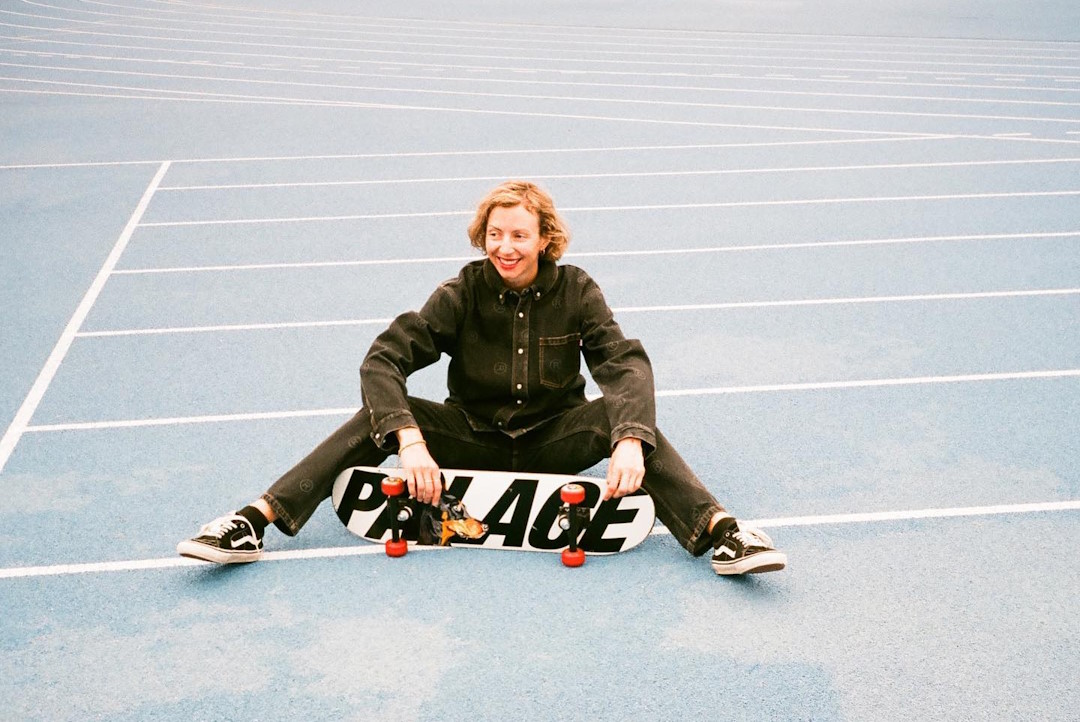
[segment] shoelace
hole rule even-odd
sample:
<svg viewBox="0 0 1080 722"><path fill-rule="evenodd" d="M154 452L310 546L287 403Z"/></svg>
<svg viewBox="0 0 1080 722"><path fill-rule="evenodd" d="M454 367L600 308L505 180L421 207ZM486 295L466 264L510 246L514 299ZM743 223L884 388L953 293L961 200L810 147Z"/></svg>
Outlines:
<svg viewBox="0 0 1080 722"><path fill-rule="evenodd" d="M235 517L221 517L211 522L204 525L200 530L200 536L211 536L219 539L229 532L237 528L238 524Z"/></svg>
<svg viewBox="0 0 1080 722"><path fill-rule="evenodd" d="M754 528L740 528L731 535L745 547L759 547L772 548L773 545L770 537L762 531Z"/></svg>

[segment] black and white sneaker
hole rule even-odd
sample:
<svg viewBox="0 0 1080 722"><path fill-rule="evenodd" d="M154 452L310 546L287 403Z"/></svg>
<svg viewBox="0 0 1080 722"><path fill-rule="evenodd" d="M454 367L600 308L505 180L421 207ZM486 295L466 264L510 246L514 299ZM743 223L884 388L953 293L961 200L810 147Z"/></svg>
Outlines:
<svg viewBox="0 0 1080 722"><path fill-rule="evenodd" d="M261 538L247 519L235 512L218 518L203 526L194 538L180 542L177 547L178 553L182 556L223 564L255 562L262 556L263 543Z"/></svg>
<svg viewBox="0 0 1080 722"><path fill-rule="evenodd" d="M785 554L776 550L770 537L763 531L750 527L741 527L736 523L732 523L714 543L714 552L711 562L714 571L720 575L736 575L779 571L786 566L787 558Z"/></svg>

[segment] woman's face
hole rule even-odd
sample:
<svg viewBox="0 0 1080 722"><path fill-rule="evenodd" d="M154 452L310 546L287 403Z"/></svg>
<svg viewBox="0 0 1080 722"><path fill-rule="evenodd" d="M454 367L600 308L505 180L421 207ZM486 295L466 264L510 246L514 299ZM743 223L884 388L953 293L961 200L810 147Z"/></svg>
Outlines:
<svg viewBox="0 0 1080 722"><path fill-rule="evenodd" d="M486 253L508 288L517 291L523 290L533 283L538 273L539 256L548 244L540 235L538 216L520 204L512 207L495 206L489 214L486 230Z"/></svg>

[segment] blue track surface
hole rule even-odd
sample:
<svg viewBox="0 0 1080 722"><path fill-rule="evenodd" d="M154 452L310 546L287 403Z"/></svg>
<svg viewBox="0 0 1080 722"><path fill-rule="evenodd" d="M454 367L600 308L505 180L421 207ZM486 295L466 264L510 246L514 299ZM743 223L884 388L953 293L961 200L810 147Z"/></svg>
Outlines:
<svg viewBox="0 0 1080 722"><path fill-rule="evenodd" d="M501 3L247 2L0 0L0 517L0 720L444 719L1075 720L1080 704L1080 564L1071 544L1080 528L1080 11L1070 2L589 2ZM326 505L296 539L270 532L266 562L229 570L181 562L173 548L210 518L251 500L359 405L357 365L376 333L474 256L463 230L480 195L505 177L531 177L551 191L575 233L567 259L598 279L626 332L643 340L656 368L659 425L726 507L766 528L791 559L784 573L720 580L661 529L637 550L567 571L553 556L429 550L394 561L347 533ZM436 399L445 395L442 363L415 376L409 390Z"/></svg>

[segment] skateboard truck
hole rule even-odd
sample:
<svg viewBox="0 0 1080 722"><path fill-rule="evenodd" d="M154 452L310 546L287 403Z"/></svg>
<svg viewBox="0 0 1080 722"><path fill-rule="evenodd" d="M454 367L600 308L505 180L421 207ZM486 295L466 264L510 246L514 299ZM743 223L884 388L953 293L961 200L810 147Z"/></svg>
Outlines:
<svg viewBox="0 0 1080 722"><path fill-rule="evenodd" d="M560 497L563 503L558 519L558 526L567 532L569 544L567 548L563 550L561 556L563 564L569 567L579 567L585 563L585 551L578 547L578 539L585 525L589 520L589 508L582 505L585 500L585 489L581 484L571 483L562 487L560 491Z"/></svg>
<svg viewBox="0 0 1080 722"><path fill-rule="evenodd" d="M381 482L381 489L387 499L391 530L391 539L385 542L386 554L391 557L401 557L407 553L407 541L402 537L401 525L412 517L412 509L406 504L402 504L406 486L404 479L393 477L386 477Z"/></svg>

